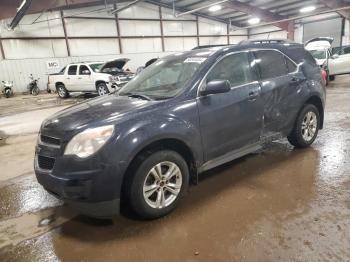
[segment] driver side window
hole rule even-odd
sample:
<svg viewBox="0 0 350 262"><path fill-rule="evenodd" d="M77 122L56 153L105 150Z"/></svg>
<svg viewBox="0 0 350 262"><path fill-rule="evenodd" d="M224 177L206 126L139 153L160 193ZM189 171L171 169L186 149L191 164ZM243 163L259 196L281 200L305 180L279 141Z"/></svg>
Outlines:
<svg viewBox="0 0 350 262"><path fill-rule="evenodd" d="M245 52L241 53L233 54L229 56L224 58L218 62L208 75L206 79L207 83L214 80L228 80L232 87L241 85L249 83L255 81L251 71L249 64L249 53Z"/></svg>
<svg viewBox="0 0 350 262"><path fill-rule="evenodd" d="M88 67L84 65L80 65L79 70L79 75L90 75L91 73Z"/></svg>

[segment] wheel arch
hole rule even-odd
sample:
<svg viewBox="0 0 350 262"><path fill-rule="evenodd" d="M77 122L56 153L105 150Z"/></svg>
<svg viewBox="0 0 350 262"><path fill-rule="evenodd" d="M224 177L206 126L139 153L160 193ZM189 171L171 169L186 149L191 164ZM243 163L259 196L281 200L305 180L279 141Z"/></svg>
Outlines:
<svg viewBox="0 0 350 262"><path fill-rule="evenodd" d="M138 166L138 163L148 156L155 152L162 150L171 150L176 152L182 156L186 162L188 166L190 175L190 181L193 183L197 183L197 175L196 160L194 154L188 145L183 141L177 138L163 138L158 140L153 141L139 149L132 159L127 167L124 175L122 180L121 193L121 199L125 198L127 189L130 182L131 174L136 171L136 167Z"/></svg>
<svg viewBox="0 0 350 262"><path fill-rule="evenodd" d="M102 80L96 80L95 83L95 87L97 88L99 84L106 84L106 81Z"/></svg>
<svg viewBox="0 0 350 262"><path fill-rule="evenodd" d="M56 90L59 85L63 85L65 88L65 84L62 82L56 82L55 84Z"/></svg>
<svg viewBox="0 0 350 262"><path fill-rule="evenodd" d="M320 97L316 95L312 95L314 96L309 97L304 104L311 104L315 106L318 110L320 115L320 129L323 129L324 119L324 107L322 101Z"/></svg>

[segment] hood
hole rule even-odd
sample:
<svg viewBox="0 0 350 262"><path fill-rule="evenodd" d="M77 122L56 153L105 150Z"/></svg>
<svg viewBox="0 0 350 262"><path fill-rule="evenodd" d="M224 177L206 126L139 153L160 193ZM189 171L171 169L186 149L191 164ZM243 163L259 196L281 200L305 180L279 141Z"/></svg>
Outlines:
<svg viewBox="0 0 350 262"><path fill-rule="evenodd" d="M60 111L48 118L43 122L42 129L51 130L56 133L60 133L64 134L64 132L82 129L86 128L89 123L95 122L102 125L110 123L116 123L121 118L130 113L134 114L154 104L160 102L154 101L149 101L121 96L111 94L111 95L95 98Z"/></svg>
<svg viewBox="0 0 350 262"><path fill-rule="evenodd" d="M310 40L305 43L305 48L308 50L322 49L326 49L331 48L331 46L334 40L334 38L328 37L318 37Z"/></svg>
<svg viewBox="0 0 350 262"><path fill-rule="evenodd" d="M111 68L117 68L121 70L122 70L125 65L131 59L125 58L120 58L122 59L117 59L105 62L100 69L100 72L103 72L104 69Z"/></svg>

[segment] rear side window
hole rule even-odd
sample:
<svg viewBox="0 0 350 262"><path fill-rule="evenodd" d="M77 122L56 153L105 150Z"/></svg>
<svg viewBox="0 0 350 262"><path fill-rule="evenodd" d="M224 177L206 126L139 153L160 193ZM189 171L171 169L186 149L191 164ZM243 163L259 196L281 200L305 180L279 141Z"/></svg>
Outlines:
<svg viewBox="0 0 350 262"><path fill-rule="evenodd" d="M76 75L77 73L77 65L73 65L69 67L68 71L68 75Z"/></svg>
<svg viewBox="0 0 350 262"><path fill-rule="evenodd" d="M232 87L241 85L255 81L251 71L249 63L249 53L245 52L243 53L233 54L224 58L216 64L214 68L210 72L207 77L207 82L214 80L228 80Z"/></svg>
<svg viewBox="0 0 350 262"><path fill-rule="evenodd" d="M285 57L286 65L287 63L288 72L291 73L296 71L297 70L297 66L287 57Z"/></svg>
<svg viewBox="0 0 350 262"><path fill-rule="evenodd" d="M266 79L273 78L281 76L288 74L288 72L285 60L284 55L279 52L271 50L261 50L263 51L259 51L255 52L256 60L257 65L258 63L260 74L262 79Z"/></svg>

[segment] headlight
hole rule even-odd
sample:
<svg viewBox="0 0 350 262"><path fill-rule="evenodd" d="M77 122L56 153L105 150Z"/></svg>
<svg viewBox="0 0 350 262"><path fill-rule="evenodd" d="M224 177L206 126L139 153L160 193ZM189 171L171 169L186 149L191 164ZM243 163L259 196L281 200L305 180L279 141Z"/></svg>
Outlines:
<svg viewBox="0 0 350 262"><path fill-rule="evenodd" d="M114 125L109 125L95 128L88 129L76 135L71 139L66 148L64 154L67 155L75 155L81 158L85 158L90 156L99 150L109 139L112 135L114 130Z"/></svg>

